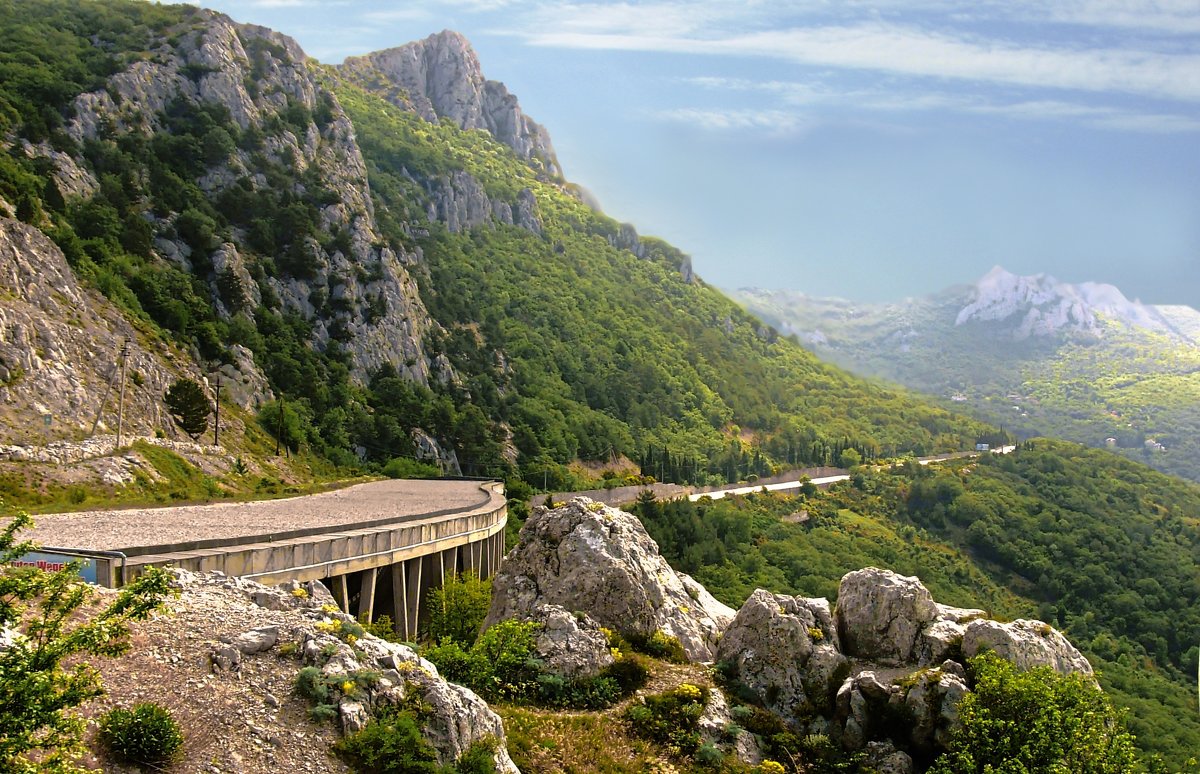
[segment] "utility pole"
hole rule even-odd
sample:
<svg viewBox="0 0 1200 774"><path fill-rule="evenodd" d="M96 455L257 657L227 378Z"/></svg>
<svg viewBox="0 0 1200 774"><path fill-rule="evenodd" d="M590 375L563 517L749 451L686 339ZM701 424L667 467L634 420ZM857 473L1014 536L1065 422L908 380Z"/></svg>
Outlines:
<svg viewBox="0 0 1200 774"><path fill-rule="evenodd" d="M279 405L279 413L277 425L277 437L276 442L275 455L279 457L280 451L280 440L282 435L283 427L284 398L280 392Z"/></svg>
<svg viewBox="0 0 1200 774"><path fill-rule="evenodd" d="M219 411L220 391L221 383L219 373L216 378L214 409L214 446L219 445L219 424L220 416Z"/></svg>
<svg viewBox="0 0 1200 774"><path fill-rule="evenodd" d="M123 424L123 408L125 389L127 363L130 340L126 337L120 354L121 360L121 365L119 391L117 432L116 447L118 449L122 447Z"/></svg>

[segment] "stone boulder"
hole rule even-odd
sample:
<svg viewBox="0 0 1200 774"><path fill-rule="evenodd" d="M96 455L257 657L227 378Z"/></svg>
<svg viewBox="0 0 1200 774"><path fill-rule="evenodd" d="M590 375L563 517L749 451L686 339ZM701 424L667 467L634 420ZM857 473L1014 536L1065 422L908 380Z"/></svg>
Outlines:
<svg viewBox="0 0 1200 774"><path fill-rule="evenodd" d="M1061 674L1081 673L1087 675L1093 675L1092 667L1085 657L1059 632L1051 626L1041 621L1019 619L1008 624L990 620L974 620L967 625L963 636L962 649L964 658L970 658L987 649L1016 665L1018 669L1027 670L1046 665Z"/></svg>
<svg viewBox="0 0 1200 774"><path fill-rule="evenodd" d="M678 575L659 553L658 547L635 516L584 497L578 497L552 511L538 506L522 528L518 545L507 555L503 567L493 578L493 597L484 628L506 619L529 619L539 604L555 604L572 611L584 611L601 625L627 634L649 636L658 630L679 640L689 660L710 661L722 628L712 616L703 599L694 598Z"/></svg>
<svg viewBox="0 0 1200 774"><path fill-rule="evenodd" d="M778 595L759 589L754 592L738 612L720 640L716 654L717 660L730 665L738 680L759 697L765 707L794 726L799 718L831 714L833 695L849 668L847 659L838 650L838 637L827 600Z"/></svg>
<svg viewBox="0 0 1200 774"><path fill-rule="evenodd" d="M835 702L834 727L840 731L840 739L844 748L854 750L863 749L876 735L883 716L889 712L893 714L903 699L902 690L882 675L870 670L864 670L857 675L846 678L837 691Z"/></svg>
<svg viewBox="0 0 1200 774"><path fill-rule="evenodd" d="M535 642L535 651L548 670L570 679L594 676L614 662L607 640L598 623L585 614L575 615L558 605L538 605L532 612L529 619L542 625Z"/></svg>
<svg viewBox="0 0 1200 774"><path fill-rule="evenodd" d="M763 762L763 754L757 739L753 733L736 727L727 700L720 689L714 688L709 690L709 700L698 722L699 729L704 742L714 744L748 766L756 766Z"/></svg>
<svg viewBox="0 0 1200 774"><path fill-rule="evenodd" d="M413 693L428 708L422 732L435 751L440 765L450 765L475 742L491 737L499 741L495 757L496 771L505 774L520 774L507 752L502 721L479 696L467 688L448 682L439 675L435 666L406 645L386 641L367 634L357 639L352 648L333 634L318 631L306 633L301 649L305 662L319 666L327 677L350 677L365 670L381 672L380 679L366 690L367 696L343 696L337 705L344 733L353 733L369 720L368 708L401 704Z"/></svg>
<svg viewBox="0 0 1200 774"><path fill-rule="evenodd" d="M844 575L839 585L837 609L837 625L845 655L883 663L898 664L912 661L920 640L921 631L940 616L938 607L919 579L876 568L867 568Z"/></svg>
<svg viewBox="0 0 1200 774"><path fill-rule="evenodd" d="M928 753L938 749L946 749L951 734L958 724L958 704L968 691L965 680L954 672L940 669L930 669L917 674L915 681L904 695L904 705L911 719L910 739L915 749Z"/></svg>

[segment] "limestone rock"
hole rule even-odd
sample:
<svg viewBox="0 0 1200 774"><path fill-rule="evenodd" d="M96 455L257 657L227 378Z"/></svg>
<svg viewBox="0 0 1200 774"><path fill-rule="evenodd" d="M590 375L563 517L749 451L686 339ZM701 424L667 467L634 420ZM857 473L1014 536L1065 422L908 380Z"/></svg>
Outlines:
<svg viewBox="0 0 1200 774"><path fill-rule="evenodd" d="M736 616L736 611L713 597L704 586L685 573L677 571L677 575L690 598L694 601L695 607L716 624L719 630L725 630Z"/></svg>
<svg viewBox="0 0 1200 774"><path fill-rule="evenodd" d="M949 620L940 620L932 623L921 631L914 656L917 664L923 666L940 663L960 651L966 627L962 624Z"/></svg>
<svg viewBox="0 0 1200 774"><path fill-rule="evenodd" d="M713 744L734 755L740 761L750 766L756 766L763 761L763 753L754 734L740 728L731 738L729 730L734 723L727 700L721 690L715 688L709 690L709 700L698 722L699 729L704 741Z"/></svg>
<svg viewBox="0 0 1200 774"><path fill-rule="evenodd" d="M908 690L904 699L904 705L912 719L910 730L910 739L915 748L927 752L945 748L958 720L957 705L968 691L965 681L957 676L938 669L932 669L920 673L916 681Z"/></svg>
<svg viewBox="0 0 1200 774"><path fill-rule="evenodd" d="M826 600L778 595L759 589L746 601L722 636L716 654L718 661L731 663L737 679L760 697L766 707L788 721L815 714L831 714L833 694L848 668L848 661L838 650L838 638Z"/></svg>
<svg viewBox="0 0 1200 774"><path fill-rule="evenodd" d="M243 655L251 655L263 652L273 647L278 640L279 630L278 626L267 626L248 631L235 638L230 644Z"/></svg>
<svg viewBox="0 0 1200 774"><path fill-rule="evenodd" d="M912 774L914 770L914 764L912 758L905 752L897 749L890 741L868 743L866 750L868 767L878 774Z"/></svg>
<svg viewBox="0 0 1200 774"><path fill-rule="evenodd" d="M341 701L339 709L344 729L350 729L365 721L363 713L376 704L395 704L415 690L429 710L422 733L436 751L439 763L445 765L452 763L474 742L490 737L500 741L496 756L496 771L519 774L507 752L502 721L475 693L464 687L447 682L439 675L435 666L406 645L385 641L368 634L357 639L352 647L330 633L308 632L301 648L305 663L321 665L323 675L340 679L367 670L383 670L380 679L373 687L365 689L367 697Z"/></svg>
<svg viewBox="0 0 1200 774"><path fill-rule="evenodd" d="M90 433L98 416L102 433L116 424L116 400L103 401L125 341L129 341L127 373L132 374L125 395L124 429L127 437L153 436L156 429L174 433L174 427L164 412L161 397L179 375L201 380L199 371L167 364L158 352L145 348L136 330L108 300L81 286L59 248L40 231L22 222L0 218L0 294L6 299L0 307L0 441L16 445L44 444L67 435ZM79 446L64 450L65 460L73 462L91 455Z"/></svg>
<svg viewBox="0 0 1200 774"><path fill-rule="evenodd" d="M559 605L543 605L535 606L529 619L542 625L535 642L535 648L538 658L542 660L549 671L571 679L593 676L614 662L605 636L600 630L600 625L584 613L578 617Z"/></svg>
<svg viewBox="0 0 1200 774"><path fill-rule="evenodd" d="M875 671L865 670L856 675L847 678L838 689L835 702L834 727L840 730L842 747L852 750L863 749L877 734L880 717L889 712L889 708L898 705L902 699L900 688L884 682Z"/></svg>
<svg viewBox="0 0 1200 774"><path fill-rule="evenodd" d="M456 32L447 30L420 41L359 57L348 57L340 68L345 76L358 82L379 85L380 81L400 87L389 90L393 102L404 109L412 110L431 123L447 116L463 129L482 129L513 149L519 157L538 163L551 178L562 175L546 130L524 115L515 96L501 83L485 80L477 57L466 38Z"/></svg>
<svg viewBox="0 0 1200 774"><path fill-rule="evenodd" d="M539 604L556 604L572 611L583 611L604 626L627 633L649 635L658 630L679 639L689 660L710 661L720 630L719 624L705 613L688 592L678 575L659 554L657 546L635 516L581 496L554 510L537 509L522 528L519 542L493 580L493 598L484 627L509 618L526 619Z"/></svg>
<svg viewBox="0 0 1200 774"><path fill-rule="evenodd" d="M343 734L352 734L362 730L370 720L370 716L366 708L361 702L342 701L338 708Z"/></svg>
<svg viewBox="0 0 1200 774"><path fill-rule="evenodd" d="M1048 624L1036 620L1020 619L1007 624L989 620L974 620L967 625L962 642L962 650L965 658L972 658L984 649L991 650L1001 657L1012 662L1018 669L1026 670L1041 666L1048 666L1061 674L1080 673L1091 676L1093 672L1090 663L1062 634Z"/></svg>
<svg viewBox="0 0 1200 774"><path fill-rule="evenodd" d="M902 576L890 571L876 568L867 568L844 575L839 586L837 610L837 624L845 653L850 656L890 663L901 663L911 660L919 642L921 630L938 618L938 609L927 589L914 577Z"/></svg>

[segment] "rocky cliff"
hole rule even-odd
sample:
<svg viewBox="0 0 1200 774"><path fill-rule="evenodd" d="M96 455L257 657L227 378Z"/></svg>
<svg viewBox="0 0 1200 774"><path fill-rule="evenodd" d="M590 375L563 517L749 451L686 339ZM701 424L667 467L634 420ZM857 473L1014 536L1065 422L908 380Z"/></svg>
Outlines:
<svg viewBox="0 0 1200 774"><path fill-rule="evenodd" d="M463 129L481 129L512 148L517 155L541 168L549 178L559 178L562 174L547 131L523 113L517 100L502 83L485 79L477 56L466 38L457 32L446 30L419 41L358 57L348 57L339 69L349 79L376 89L383 87L390 101L402 108L413 111L431 123L446 117Z"/></svg>
<svg viewBox="0 0 1200 774"><path fill-rule="evenodd" d="M211 201L254 203L270 196L313 205L313 220L290 247L292 262L302 262L303 270L277 271L278 254L263 249L253 235L253 212L241 212L223 245L208 244L185 225L187 214L160 200L143 212L152 230L154 253L207 281L213 301L227 317L237 308L247 315L265 298L312 321L312 345L324 350L336 338L349 354L354 372L363 377L386 362L420 383L429 380L432 365L423 344L431 324L405 266L416 258L383 239L375 219L364 162L349 120L309 59L291 38L261 27L237 24L220 13L197 9L189 24L159 37L146 55L110 77L104 87L75 97L64 132L78 144L178 134L185 118L201 109L217 125L206 130L195 176L178 184L195 186ZM100 187L89 161L42 146L28 146L25 152L49 162L61 193L68 198L85 198ZM221 285L237 287L234 300L221 293ZM293 234L282 233L279 238L285 247Z"/></svg>
<svg viewBox="0 0 1200 774"><path fill-rule="evenodd" d="M974 321L1003 324L1009 328L1014 338L1023 339L1032 336L1049 336L1074 332L1099 333L1104 319L1132 328L1164 333L1177 333L1172 325L1155 308L1127 299L1118 288L1107 284L1090 282L1074 285L1060 282L1048 275L1018 276L996 266L971 289L970 300L958 313L954 324L961 325Z"/></svg>
<svg viewBox="0 0 1200 774"><path fill-rule="evenodd" d="M181 352L143 336L113 304L93 290L82 287L56 244L32 226L0 217L0 330L0 443L36 443L51 438L79 438L95 429L103 434L117 429L117 397L115 386L122 348L128 343L124 428L126 436L153 435L156 429L172 430L161 399L168 386L181 376L203 380L192 361ZM258 378L252 367L229 382L237 384Z"/></svg>

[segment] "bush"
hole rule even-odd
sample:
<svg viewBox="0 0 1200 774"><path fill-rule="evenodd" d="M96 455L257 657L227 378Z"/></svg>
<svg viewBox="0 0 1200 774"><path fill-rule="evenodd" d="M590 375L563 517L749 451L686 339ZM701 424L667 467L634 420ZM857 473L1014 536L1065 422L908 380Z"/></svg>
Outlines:
<svg viewBox="0 0 1200 774"><path fill-rule="evenodd" d="M1138 769L1132 736L1124 730L1122 719L1107 696L1088 678L1077 674L1062 676L1045 666L1020 673L1012 663L989 652L968 661L975 688L958 705L960 724L943 755L930 771L936 774L982 771L988 763L1006 761L1005 771L1084 771L1094 774L1114 774Z"/></svg>
<svg viewBox="0 0 1200 774"><path fill-rule="evenodd" d="M447 639L436 645L428 646L422 651L422 655L436 665L441 676L450 681L471 687L473 675L484 671L476 666L471 652L464 650L460 644L452 640Z"/></svg>
<svg viewBox="0 0 1200 774"><path fill-rule="evenodd" d="M180 726L167 709L156 703L146 702L135 705L132 709L116 708L104 714L99 723L99 737L104 746L117 758L125 762L148 766L160 766L174 760L182 750L184 739Z"/></svg>
<svg viewBox="0 0 1200 774"><path fill-rule="evenodd" d="M442 473L436 466L420 462L411 458L397 457L390 460L384 465L382 470L383 474L393 479L428 479L441 477Z"/></svg>
<svg viewBox="0 0 1200 774"><path fill-rule="evenodd" d="M701 741L698 722L708 701L709 690L685 682L676 688L657 694L645 696L642 704L632 706L625 712L625 718L635 735L662 744L676 754L691 755L700 747Z"/></svg>
<svg viewBox="0 0 1200 774"><path fill-rule="evenodd" d="M641 661L630 657L624 657L614 662L602 672L602 676L614 680L622 695L629 695L646 684L649 677L649 670Z"/></svg>
<svg viewBox="0 0 1200 774"><path fill-rule="evenodd" d="M637 635L639 634L628 635L628 639L633 649L644 654L673 663L686 663L688 659L679 640L661 631L656 631L651 636Z"/></svg>
<svg viewBox="0 0 1200 774"><path fill-rule="evenodd" d="M426 603L429 614L426 633L430 641L439 642L449 639L467 646L475 642L490 604L492 584L490 579L482 581L474 571L447 577L441 588L431 588L426 596Z"/></svg>
<svg viewBox="0 0 1200 774"><path fill-rule="evenodd" d="M112 602L92 616L78 613L94 594L78 577L78 564L72 563L59 572L51 573L32 568L13 568L5 566L32 550L32 544L16 542L16 532L32 525L28 515L19 512L0 532L0 630L16 629L26 636L17 638L0 653L0 771L22 774L36 772L63 772L76 770L71 761L82 752L83 719L67 711L102 693L97 670L84 668L63 669L62 660L77 656L114 656L127 650L127 621L145 619L170 591L168 575L153 569L124 587Z"/></svg>
<svg viewBox="0 0 1200 774"><path fill-rule="evenodd" d="M460 756L455 763L454 770L457 774L492 774L495 770L495 763L494 756L499 744L494 737L487 737L471 744Z"/></svg>
<svg viewBox="0 0 1200 774"><path fill-rule="evenodd" d="M440 774L442 768L438 765L435 751L424 738L415 715L405 712L385 712L357 732L342 738L333 745L333 751L357 772L368 772L372 774Z"/></svg>

